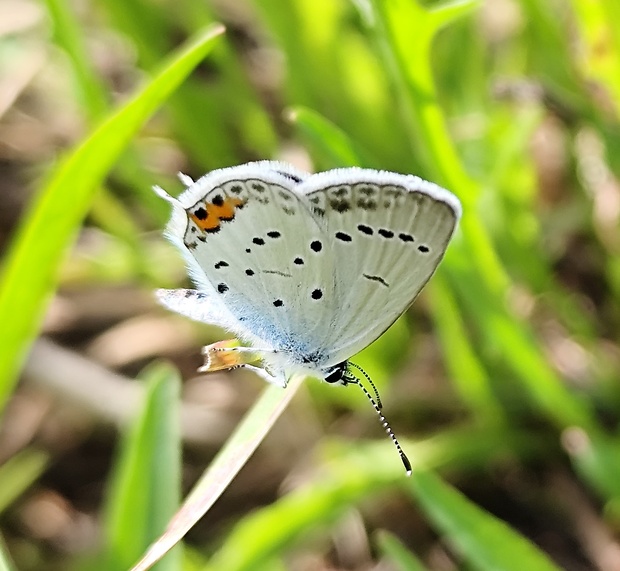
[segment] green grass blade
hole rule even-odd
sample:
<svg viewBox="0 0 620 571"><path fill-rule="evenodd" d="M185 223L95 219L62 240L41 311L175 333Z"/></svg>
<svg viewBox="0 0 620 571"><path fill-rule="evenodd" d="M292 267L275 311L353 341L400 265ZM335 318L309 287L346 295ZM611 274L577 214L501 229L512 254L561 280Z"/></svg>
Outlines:
<svg viewBox="0 0 620 571"><path fill-rule="evenodd" d="M403 571L427 571L427 567L394 535L386 531L382 530L376 534L376 538L380 551L383 555L393 566L396 570Z"/></svg>
<svg viewBox="0 0 620 571"><path fill-rule="evenodd" d="M371 166L362 159L362 153L348 135L338 127L318 113L306 107L296 106L288 110L287 117L299 130L304 138L308 141L310 148L318 154L326 164L326 168L354 166Z"/></svg>
<svg viewBox="0 0 620 571"><path fill-rule="evenodd" d="M76 82L80 92L82 105L91 121L102 118L107 110L108 106L104 85L94 71L88 50L83 39L83 34L75 14L66 0L46 0L47 7L54 25L54 34L59 45L64 48L71 61L73 70L77 80Z"/></svg>
<svg viewBox="0 0 620 571"><path fill-rule="evenodd" d="M467 334L467 329L453 294L444 275L440 270L434 277L432 282L429 286L426 294L430 302L431 314L439 340L443 349L444 360L452 381L459 394L461 399L476 415L478 419L494 423L503 420L503 411L492 390L489 375L483 363L478 357Z"/></svg>
<svg viewBox="0 0 620 571"><path fill-rule="evenodd" d="M620 112L620 24L618 20L620 9L617 2L602 0L598 2L589 2L582 0L572 0L572 5L576 16L575 23L581 35L581 70L586 79L599 81L607 88L615 106L616 113Z"/></svg>
<svg viewBox="0 0 620 571"><path fill-rule="evenodd" d="M466 561L476 569L489 571L561 571L554 563L528 540L512 529L505 523L477 506L460 493L432 473L418 470L414 471L408 486L411 493L420 507L445 537L446 541L456 548Z"/></svg>
<svg viewBox="0 0 620 571"><path fill-rule="evenodd" d="M218 454L169 524L165 532L149 549L143 558L133 567L131 571L146 571L176 544L180 541L187 531L205 514L224 491L258 446L288 404L303 381L303 377L293 377L285 390L274 385L267 387L261 397L239 425L224 447Z"/></svg>
<svg viewBox="0 0 620 571"><path fill-rule="evenodd" d="M43 451L32 449L25 449L8 460L0 468L0 514L18 497L24 492L42 475L49 463L49 455Z"/></svg>
<svg viewBox="0 0 620 571"><path fill-rule="evenodd" d="M3 540L0 535L0 571L15 571L15 567L11 561L9 556L7 553L5 545Z"/></svg>
<svg viewBox="0 0 620 571"><path fill-rule="evenodd" d="M178 407L180 388L180 382L177 372L168 365L159 364L146 371L142 376L148 387L143 410L135 424L123 439L111 484L107 507L107 549L104 555L106 571L125 571L165 528L168 521L178 507L180 499L181 446L179 430ZM180 569L180 553L174 552L159 563L158 570L173 571Z"/></svg>
<svg viewBox="0 0 620 571"><path fill-rule="evenodd" d="M168 60L151 82L106 121L80 146L53 171L25 215L5 259L0 286L0 323L5 324L0 339L0 411L14 387L18 371L24 359L29 345L35 336L48 301L54 289L58 267L92 201L93 195L109 170L140 127L148 118L170 95L207 54L218 36L223 33L223 27L218 25L202 31L190 40Z"/></svg>

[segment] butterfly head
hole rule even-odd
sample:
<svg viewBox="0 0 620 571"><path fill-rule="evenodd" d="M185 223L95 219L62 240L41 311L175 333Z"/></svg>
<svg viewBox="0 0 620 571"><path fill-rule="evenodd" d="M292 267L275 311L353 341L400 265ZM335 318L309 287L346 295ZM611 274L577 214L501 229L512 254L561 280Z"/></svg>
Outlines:
<svg viewBox="0 0 620 571"><path fill-rule="evenodd" d="M323 371L324 378L325 382L332 384L340 384L344 385L348 384L347 375L349 367L348 361L344 361Z"/></svg>

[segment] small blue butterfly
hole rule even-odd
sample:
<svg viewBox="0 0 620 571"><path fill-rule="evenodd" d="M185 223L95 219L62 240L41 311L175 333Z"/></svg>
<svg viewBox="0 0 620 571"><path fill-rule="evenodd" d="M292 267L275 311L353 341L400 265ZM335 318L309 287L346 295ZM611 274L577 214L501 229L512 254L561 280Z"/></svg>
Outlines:
<svg viewBox="0 0 620 571"><path fill-rule="evenodd" d="M173 205L173 213L165 234L183 253L197 290L158 290L157 295L163 305L192 319L220 326L232 332L244 345L224 341L205 348L205 371L244 367L254 371L269 382L285 387L291 375L300 374L323 378L327 383L358 384L373 404L410 474L410 464L380 410L381 403L375 389L376 401L352 372L358 368L348 360L383 334L410 305L438 267L461 216L461 204L451 192L414 176L360 168L342 168L310 175L282 162L262 161L213 171L195 182L182 174L187 189L177 200L156 186L156 192Z"/></svg>

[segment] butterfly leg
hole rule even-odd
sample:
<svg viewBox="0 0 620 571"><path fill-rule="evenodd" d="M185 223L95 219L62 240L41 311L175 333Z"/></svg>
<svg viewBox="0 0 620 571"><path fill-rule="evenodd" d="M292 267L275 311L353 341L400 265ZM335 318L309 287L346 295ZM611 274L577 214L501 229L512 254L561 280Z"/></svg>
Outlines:
<svg viewBox="0 0 620 571"><path fill-rule="evenodd" d="M279 352L274 349L261 348L241 346L236 346L234 347L214 347L209 350L214 351L230 351L252 353L264 353L275 354Z"/></svg>
<svg viewBox="0 0 620 571"><path fill-rule="evenodd" d="M225 369L229 369L236 365L243 364L248 364L261 359L261 354L274 354L278 352L272 349L264 349L237 345L239 340L233 339L217 342L202 348L202 354L205 359L205 363L200 370L206 372Z"/></svg>
<svg viewBox="0 0 620 571"><path fill-rule="evenodd" d="M264 368L253 365L252 362L260 359L260 353L276 353L276 350L266 349L260 349L235 345L239 342L235 339L222 341L203 347L202 352L205 359L204 365L197 370L200 372L212 372L222 370L232 370L240 368L246 368L256 373L265 380L273 384L283 387L287 385L285 376L280 372L273 374Z"/></svg>

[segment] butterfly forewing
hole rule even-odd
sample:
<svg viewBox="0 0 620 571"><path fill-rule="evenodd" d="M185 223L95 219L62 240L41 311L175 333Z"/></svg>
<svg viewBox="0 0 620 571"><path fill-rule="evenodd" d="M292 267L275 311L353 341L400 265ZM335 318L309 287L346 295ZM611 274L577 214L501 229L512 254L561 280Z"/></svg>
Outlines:
<svg viewBox="0 0 620 571"><path fill-rule="evenodd" d="M320 298L333 299L333 255L324 239L320 224L310 213L306 202L295 191L298 180L259 163L253 168L249 165L227 170L226 177L216 181L215 185L200 192L190 189L196 199L187 209L187 222L183 241L221 301L258 343L265 347L298 355L316 353L322 346L323 313L313 310Z"/></svg>

